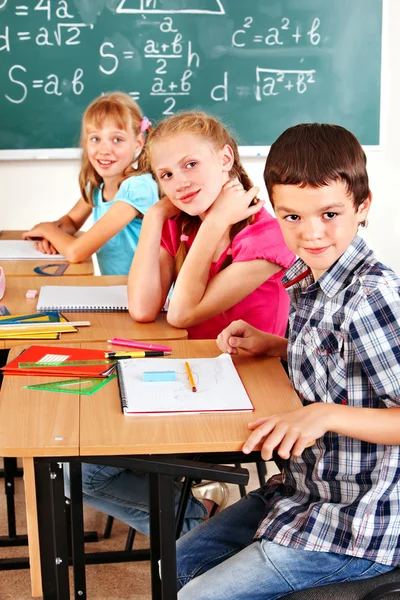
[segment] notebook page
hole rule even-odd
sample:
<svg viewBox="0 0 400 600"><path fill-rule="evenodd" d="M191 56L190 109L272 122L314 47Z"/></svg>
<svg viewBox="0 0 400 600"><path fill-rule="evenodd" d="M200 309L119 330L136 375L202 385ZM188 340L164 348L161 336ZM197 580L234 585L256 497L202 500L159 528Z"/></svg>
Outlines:
<svg viewBox="0 0 400 600"><path fill-rule="evenodd" d="M51 262L56 259L66 260L64 256L60 254L45 254L39 251L34 248L34 241L28 240L0 240L0 260L27 260L31 259L38 260L46 260Z"/></svg>
<svg viewBox="0 0 400 600"><path fill-rule="evenodd" d="M230 356L225 353L216 358L179 359L149 358L122 360L117 362L121 399L125 414L148 414L232 411L250 411L254 409ZM171 370L176 372L176 381L150 382L143 382L143 371L165 371ZM189 362L193 375L197 391L192 392L185 366L185 359Z"/></svg>
<svg viewBox="0 0 400 600"><path fill-rule="evenodd" d="M37 311L41 312L50 310L71 311L100 311L128 311L127 285L119 286L42 286L40 290L37 306Z"/></svg>

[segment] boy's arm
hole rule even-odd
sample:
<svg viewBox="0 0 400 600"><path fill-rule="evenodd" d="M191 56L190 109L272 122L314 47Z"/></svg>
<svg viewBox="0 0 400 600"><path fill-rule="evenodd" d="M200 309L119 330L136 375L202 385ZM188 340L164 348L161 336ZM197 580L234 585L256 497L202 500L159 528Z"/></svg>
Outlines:
<svg viewBox="0 0 400 600"><path fill-rule="evenodd" d="M243 452L247 454L260 444L263 460L270 460L274 449L285 460L291 456L300 456L306 447L310 446L319 438L329 431L345 436L376 444L395 445L400 444L400 408L377 409L353 407L331 404L327 404L320 402L290 412L259 419L253 423L249 423L249 429L253 430L243 447Z"/></svg>
<svg viewBox="0 0 400 600"><path fill-rule="evenodd" d="M257 444L262 443L263 457L267 460L272 456L273 448L278 448L278 454L283 458L287 458L292 454L298 457L308 445L329 431L339 434L375 444L396 445L400 443L400 301L398 289L384 284L370 291L358 304L349 327L349 333L358 363L364 374L364 394L368 395L370 385L376 397L381 399L382 408L368 408L321 403L311 404L296 411L259 420L248 425L253 431L243 448L245 453L250 452Z"/></svg>
<svg viewBox="0 0 400 600"><path fill-rule="evenodd" d="M277 357L287 361L287 348L288 340L282 337L264 332L250 325L242 320L232 321L232 323L220 333L216 341L221 351L231 354L238 354L238 348L254 354L264 354Z"/></svg>

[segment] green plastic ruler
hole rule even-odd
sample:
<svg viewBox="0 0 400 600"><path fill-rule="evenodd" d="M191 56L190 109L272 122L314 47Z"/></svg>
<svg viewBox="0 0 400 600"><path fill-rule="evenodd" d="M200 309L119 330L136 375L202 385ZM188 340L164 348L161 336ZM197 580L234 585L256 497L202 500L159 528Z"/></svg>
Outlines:
<svg viewBox="0 0 400 600"><path fill-rule="evenodd" d="M81 366L88 366L105 365L109 364L111 365L116 363L116 360L100 359L95 360L68 361L58 362L18 362L18 368L38 368L59 367L66 366L64 367Z"/></svg>
<svg viewBox="0 0 400 600"><path fill-rule="evenodd" d="M117 374L114 374L109 377L104 379L97 379L85 378L59 381L27 386L23 386L26 389L46 391L67 393L72 394L91 395L115 378Z"/></svg>

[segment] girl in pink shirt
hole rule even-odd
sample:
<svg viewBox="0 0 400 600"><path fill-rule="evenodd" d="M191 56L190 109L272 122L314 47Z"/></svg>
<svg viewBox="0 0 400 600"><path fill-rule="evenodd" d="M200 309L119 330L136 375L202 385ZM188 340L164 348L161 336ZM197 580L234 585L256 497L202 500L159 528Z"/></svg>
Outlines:
<svg viewBox="0 0 400 600"><path fill-rule="evenodd" d="M240 161L237 145L225 128L215 119L202 112L188 112L175 115L161 122L148 138L146 152L149 164L161 187L164 197L149 209L144 217L140 239L131 268L128 282L129 308L131 316L137 321L151 321L155 319L165 302L170 286L174 284L167 315L168 322L176 327L187 328L190 339L215 338L233 320L244 319L260 329L278 335L284 335L288 317L289 299L281 283L282 272L294 262L295 257L285 244L276 220L270 216L256 196L259 190L253 186Z"/></svg>
<svg viewBox="0 0 400 600"><path fill-rule="evenodd" d="M136 321L153 321L163 306L170 288L174 284L167 315L168 321L175 326L189 329L189 338L215 338L232 320L243 319L264 331L284 336L288 318L289 298L281 283L282 272L293 263L295 257L285 244L276 220L266 212L261 201L254 200L258 191L252 184L240 162L237 145L222 125L210 116L199 112L189 112L176 115L162 122L147 140L148 153L144 156L154 172L165 196L146 212L128 283L130 313ZM82 464L84 501L108 514L118 518L145 534L149 532L148 485L146 477L131 470L90 464ZM227 487L216 482L195 486L186 508L183 532L190 530L227 501ZM175 499L178 507L181 484L176 482Z"/></svg>

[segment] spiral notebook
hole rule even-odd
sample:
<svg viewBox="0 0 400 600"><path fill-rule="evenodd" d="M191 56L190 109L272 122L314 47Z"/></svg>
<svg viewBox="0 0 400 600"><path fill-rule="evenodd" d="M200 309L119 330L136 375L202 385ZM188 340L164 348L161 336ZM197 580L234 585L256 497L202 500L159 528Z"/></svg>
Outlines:
<svg viewBox="0 0 400 600"><path fill-rule="evenodd" d="M15 260L19 259L28 260L50 260L60 259L65 260L64 256L60 254L55 254L51 255L45 254L35 249L34 244L36 242L29 240L0 240L0 260Z"/></svg>
<svg viewBox="0 0 400 600"><path fill-rule="evenodd" d="M37 312L56 311L75 312L120 312L128 310L127 285L121 285L119 286L43 286L41 287L37 304Z"/></svg>
<svg viewBox="0 0 400 600"><path fill-rule="evenodd" d="M119 386L122 410L125 415L140 416L171 414L186 414L226 412L249 412L255 410L229 354L223 354L215 358L172 359L168 358L145 358L121 360L117 361L118 382ZM166 371L175 373L175 378L167 381L146 381L143 374L164 372ZM185 361L189 362L197 392L193 392L185 366Z"/></svg>

